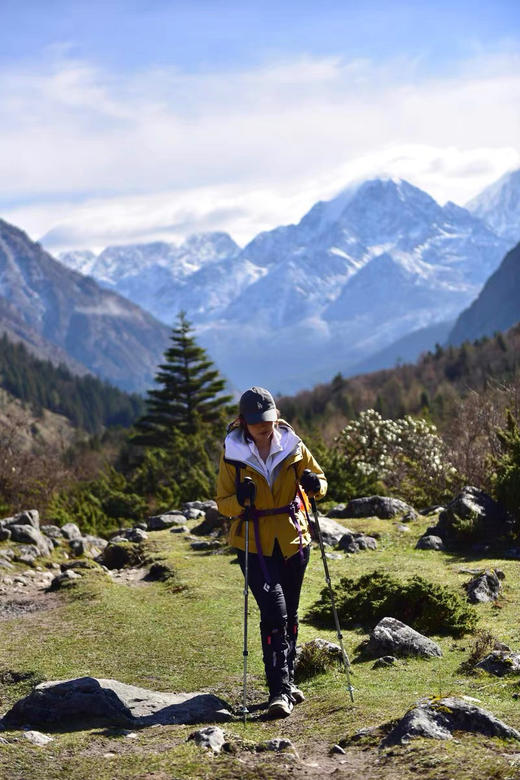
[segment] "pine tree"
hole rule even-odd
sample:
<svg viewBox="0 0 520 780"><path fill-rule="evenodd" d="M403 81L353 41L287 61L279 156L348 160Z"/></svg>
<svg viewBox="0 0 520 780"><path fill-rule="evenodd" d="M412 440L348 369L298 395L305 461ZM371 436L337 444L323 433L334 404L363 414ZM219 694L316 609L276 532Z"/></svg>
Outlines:
<svg viewBox="0 0 520 780"><path fill-rule="evenodd" d="M171 446L175 432L190 436L196 434L204 426L217 427L224 419L231 396L221 395L225 387L225 382L203 348L198 345L192 335L193 329L184 312L180 312L177 326L173 331L171 337L172 346L164 353L164 361L161 365L154 381L162 387L148 391L147 412L136 424L138 434L133 438L134 443L147 446L167 448Z"/></svg>

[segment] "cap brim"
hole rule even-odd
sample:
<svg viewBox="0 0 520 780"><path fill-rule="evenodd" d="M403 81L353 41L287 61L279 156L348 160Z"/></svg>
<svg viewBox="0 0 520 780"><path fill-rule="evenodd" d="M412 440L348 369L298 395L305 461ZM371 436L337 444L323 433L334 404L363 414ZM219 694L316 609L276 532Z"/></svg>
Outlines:
<svg viewBox="0 0 520 780"><path fill-rule="evenodd" d="M272 421L276 421L278 418L278 414L276 409L269 409L267 410L252 414L244 415L247 424L256 424L261 422Z"/></svg>

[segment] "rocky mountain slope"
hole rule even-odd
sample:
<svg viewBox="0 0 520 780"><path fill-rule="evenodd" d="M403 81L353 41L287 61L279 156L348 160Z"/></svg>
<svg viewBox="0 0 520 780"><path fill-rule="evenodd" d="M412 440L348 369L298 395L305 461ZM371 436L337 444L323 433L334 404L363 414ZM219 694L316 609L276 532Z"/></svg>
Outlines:
<svg viewBox="0 0 520 780"><path fill-rule="evenodd" d="M115 293L102 289L96 281L69 269L54 259L19 229L0 220L0 309L2 329L30 346L36 351L39 343L45 348L38 354L55 352L57 356L66 353L73 362L126 390L143 391L151 385L156 368L168 342L170 329L134 304Z"/></svg>
<svg viewBox="0 0 520 780"><path fill-rule="evenodd" d="M467 204L467 208L470 212L484 221L499 235L508 240L511 246L520 241L520 169L507 173L496 182L489 186Z"/></svg>
<svg viewBox="0 0 520 780"><path fill-rule="evenodd" d="M499 331L505 331L520 321L520 244L517 244L505 257L498 269L491 275L477 298L467 309L462 312L449 336L449 343L458 344L467 340L474 340L483 336L490 336Z"/></svg>
<svg viewBox="0 0 520 780"><path fill-rule="evenodd" d="M165 244L108 248L92 263L91 272L104 284L113 287L170 324L181 307L194 322L201 342L236 387L260 381L278 391L290 392L328 378L338 371L348 375L356 366L407 334L447 320L452 320L475 298L508 249L510 241L471 212L448 202L443 208L426 193L402 180L375 179L351 186L330 201L317 203L296 225L282 226L256 236L241 252L226 234L205 234L193 237L180 248Z"/></svg>

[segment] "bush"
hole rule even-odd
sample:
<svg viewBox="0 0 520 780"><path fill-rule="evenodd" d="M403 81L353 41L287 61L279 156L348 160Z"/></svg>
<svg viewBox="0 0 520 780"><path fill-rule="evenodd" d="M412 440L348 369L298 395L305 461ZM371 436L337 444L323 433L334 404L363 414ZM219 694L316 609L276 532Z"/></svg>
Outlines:
<svg viewBox="0 0 520 780"><path fill-rule="evenodd" d="M335 647L326 641L319 639L315 639L303 645L297 657L295 668L295 678L296 682L301 682L320 674L324 673L333 667L341 663L341 656L339 652L334 652Z"/></svg>
<svg viewBox="0 0 520 780"><path fill-rule="evenodd" d="M474 630L478 621L474 608L465 601L462 595L448 587L432 583L417 575L406 581L402 581L382 571L377 570L358 579L342 578L335 592L336 604L341 625L345 627L360 625L369 631L384 617L393 617L426 634L444 634L459 636ZM320 627L330 629L334 628L328 588L324 588L318 601L311 608L304 619Z"/></svg>
<svg viewBox="0 0 520 780"><path fill-rule="evenodd" d="M378 492L396 495L412 504L433 503L442 502L451 494L456 472L448 458L446 448L432 423L409 416L397 420L385 419L373 408L361 413L358 419L348 424L336 439L336 447L341 460L339 470L343 469L345 480L345 488L349 487L351 492L345 491L345 498ZM380 482L385 486L383 490L378 489Z"/></svg>

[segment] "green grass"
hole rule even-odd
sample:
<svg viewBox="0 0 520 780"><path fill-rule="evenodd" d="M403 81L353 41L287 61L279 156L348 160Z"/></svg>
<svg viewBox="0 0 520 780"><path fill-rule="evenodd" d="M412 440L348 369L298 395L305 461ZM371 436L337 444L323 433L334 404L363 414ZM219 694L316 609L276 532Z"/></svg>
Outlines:
<svg viewBox="0 0 520 780"><path fill-rule="evenodd" d="M157 690L173 691L210 690L236 706L240 703L242 676L242 575L232 555L194 553L183 538L167 532L151 534L146 550L151 559L164 559L176 572L173 582L130 586L112 583L107 576L92 571L63 595L60 607L3 622L0 637L0 670L32 671L36 679L64 679L86 675L107 677ZM304 763L330 762L328 770L341 769L340 757L328 757L329 746L365 727L376 726L400 717L422 696L469 695L511 725L520 728L520 703L511 696L520 690L517 680L463 674L459 665L469 657L473 640L470 634L462 638L434 637L445 654L442 659L401 661L394 667L372 671L372 661L353 663L354 706L350 705L344 673L336 668L303 684L307 699L284 723L251 719L245 727L240 721L226 725L226 731L235 735L238 753L211 757L186 739L194 727L166 727L141 730L135 740L99 730L56 734L54 743L39 749L23 740L0 748L0 776L9 780L22 777L41 778L177 778L285 777L289 771L298 778L302 766L291 756L252 753L246 746L281 734L292 739ZM328 561L333 583L343 576L358 577L377 568L403 578L418 574L433 582L460 588L470 575L457 572L461 568L500 568L506 573L500 605L478 605L479 625L516 650L520 649L520 627L517 619L520 590L518 562L495 559L471 560L435 551L415 551L416 540L431 521L423 519L410 525L410 534L398 532L392 521L370 520L344 521L351 529L380 534L379 550ZM347 767L367 777L408 777L419 771L424 777L520 777L520 763L515 770L511 763L520 758L520 745L464 735L454 744L423 741L379 755L376 746L349 745ZM250 599L249 701L259 703L265 700L256 604ZM325 582L318 549L312 555L301 599L301 615L315 602ZM0 708L2 712L27 691L28 681L0 686ZM361 629L344 631L346 648L351 658L366 634ZM334 641L335 634L301 623L300 642L318 636ZM307 770L307 777L320 776L324 767Z"/></svg>

